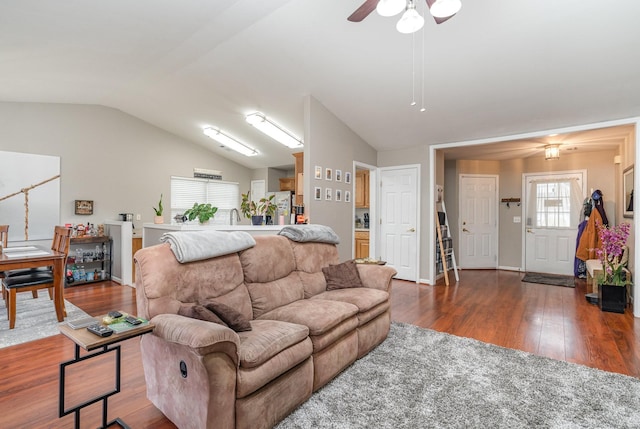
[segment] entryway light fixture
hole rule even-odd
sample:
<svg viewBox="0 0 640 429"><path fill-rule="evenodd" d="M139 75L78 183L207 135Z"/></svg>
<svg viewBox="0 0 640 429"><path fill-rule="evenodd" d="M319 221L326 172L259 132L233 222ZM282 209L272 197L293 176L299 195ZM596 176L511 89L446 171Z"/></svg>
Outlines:
<svg viewBox="0 0 640 429"><path fill-rule="evenodd" d="M552 144L545 146L545 160L552 160L559 159L560 153L560 145L558 144Z"/></svg>
<svg viewBox="0 0 640 429"><path fill-rule="evenodd" d="M282 127L268 119L267 119L265 115L259 112L255 112L246 116L246 121L251 125L280 143L290 148L299 148L303 146L302 141L286 130Z"/></svg>
<svg viewBox="0 0 640 429"><path fill-rule="evenodd" d="M230 136L224 133L218 129L211 127L207 127L203 129L204 134L220 143L224 146L229 148L243 155L248 156L254 156L258 154L258 151L242 143Z"/></svg>

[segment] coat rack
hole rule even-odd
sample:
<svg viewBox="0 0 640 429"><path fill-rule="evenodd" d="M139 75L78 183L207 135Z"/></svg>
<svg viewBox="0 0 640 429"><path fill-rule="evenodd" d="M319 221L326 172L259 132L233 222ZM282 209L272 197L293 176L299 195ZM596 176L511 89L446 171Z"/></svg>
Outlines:
<svg viewBox="0 0 640 429"><path fill-rule="evenodd" d="M521 202L521 199L519 198L503 198L502 200L501 198L501 203L506 203L507 208L510 208L510 203L517 203L517 206L520 206Z"/></svg>

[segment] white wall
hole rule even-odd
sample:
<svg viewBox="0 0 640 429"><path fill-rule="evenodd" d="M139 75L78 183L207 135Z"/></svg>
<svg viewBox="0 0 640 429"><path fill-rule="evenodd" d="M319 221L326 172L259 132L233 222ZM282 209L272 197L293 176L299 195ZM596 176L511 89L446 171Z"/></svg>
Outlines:
<svg viewBox="0 0 640 429"><path fill-rule="evenodd" d="M160 194L164 194L164 203L168 208L170 200L170 175L192 177L194 167L222 170L224 180L240 182L240 189L249 189L251 170L214 154L208 150L118 110L101 106L87 105L0 102L0 150L60 156L61 160L61 192L60 223L101 223L107 219L116 220L119 213L126 212L142 215L141 221L133 220L136 228L141 227L143 222L152 222L154 214L152 207L157 205ZM75 199L94 200L94 212L93 216L78 216L74 214L74 203ZM169 210L165 210L165 222L169 222ZM0 201L0 220L2 217L2 205Z"/></svg>

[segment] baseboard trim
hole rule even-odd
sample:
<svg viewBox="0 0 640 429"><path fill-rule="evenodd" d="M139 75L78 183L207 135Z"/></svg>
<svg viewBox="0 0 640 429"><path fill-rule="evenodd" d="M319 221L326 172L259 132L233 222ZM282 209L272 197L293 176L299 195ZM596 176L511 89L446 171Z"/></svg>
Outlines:
<svg viewBox="0 0 640 429"><path fill-rule="evenodd" d="M500 270L511 271L524 272L525 270L519 267L500 266L497 268Z"/></svg>

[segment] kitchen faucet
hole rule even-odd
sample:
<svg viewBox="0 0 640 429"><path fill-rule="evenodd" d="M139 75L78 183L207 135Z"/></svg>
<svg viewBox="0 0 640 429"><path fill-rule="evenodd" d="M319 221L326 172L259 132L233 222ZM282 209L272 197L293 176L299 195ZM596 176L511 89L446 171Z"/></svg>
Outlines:
<svg viewBox="0 0 640 429"><path fill-rule="evenodd" d="M235 211L236 215L236 221L238 222L241 220L238 209L236 208L234 208L230 210L230 225L233 225L233 214Z"/></svg>

